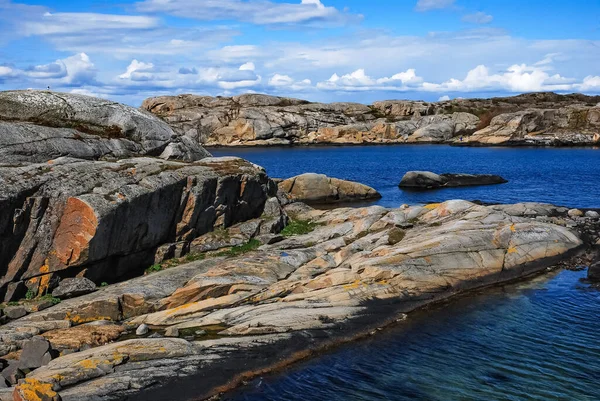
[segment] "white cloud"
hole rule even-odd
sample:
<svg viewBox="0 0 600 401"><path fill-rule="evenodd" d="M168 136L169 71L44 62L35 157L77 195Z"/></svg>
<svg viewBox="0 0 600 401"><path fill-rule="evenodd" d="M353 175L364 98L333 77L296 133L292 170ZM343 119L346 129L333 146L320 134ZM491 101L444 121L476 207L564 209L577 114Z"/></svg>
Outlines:
<svg viewBox="0 0 600 401"><path fill-rule="evenodd" d="M447 95L443 95L445 96L442 96L438 98L438 102L447 101L451 100L449 99L451 98Z"/></svg>
<svg viewBox="0 0 600 401"><path fill-rule="evenodd" d="M10 76L14 74L14 72L12 68L4 66L0 66L0 78Z"/></svg>
<svg viewBox="0 0 600 401"><path fill-rule="evenodd" d="M247 62L239 67L239 70L242 71L253 71L255 70L255 66L254 63L250 62Z"/></svg>
<svg viewBox="0 0 600 401"><path fill-rule="evenodd" d="M149 73L154 70L154 65L151 63L145 63L134 59L127 68L126 72L118 76L121 79L144 80L152 79L152 74Z"/></svg>
<svg viewBox="0 0 600 401"><path fill-rule="evenodd" d="M46 12L38 19L24 21L21 25L21 29L25 35L45 35L66 34L112 30L136 30L154 28L159 25L159 20L153 17L125 15L117 15L93 13L54 13Z"/></svg>
<svg viewBox="0 0 600 401"><path fill-rule="evenodd" d="M68 86L81 85L95 82L96 71L95 67L86 53L80 53L66 58L57 60L52 63L41 65L33 66L20 73L22 75L35 81L47 83L54 85L61 84Z"/></svg>
<svg viewBox="0 0 600 401"><path fill-rule="evenodd" d="M406 71L395 74L390 77L384 77L376 79L371 77L366 74L364 69L358 69L351 73L340 76L335 72L327 81L317 83L317 88L327 90L361 91L382 90L408 90L412 88L416 88L424 80L416 74L415 69L409 69Z"/></svg>
<svg viewBox="0 0 600 401"><path fill-rule="evenodd" d="M579 87L579 90L584 91L591 91L600 92L600 76L588 76L586 77L585 77L582 83Z"/></svg>
<svg viewBox="0 0 600 401"><path fill-rule="evenodd" d="M436 9L440 9L447 8L453 6L455 0L418 0L414 10L422 12Z"/></svg>
<svg viewBox="0 0 600 401"><path fill-rule="evenodd" d="M469 14L463 16L462 21L475 24L485 24L489 23L493 21L493 16L485 13L483 12L475 12L477 13Z"/></svg>
<svg viewBox="0 0 600 401"><path fill-rule="evenodd" d="M146 0L135 4L138 11L153 13L162 12L181 17L203 20L236 20L263 25L288 25L309 24L315 26L321 26L325 24L342 24L358 20L362 17L340 11L334 7L325 6L320 0L303 0L299 3L279 2L274 2L266 0L251 0L247 1L239 0Z"/></svg>
<svg viewBox="0 0 600 401"><path fill-rule="evenodd" d="M282 90L302 91L311 88L312 82L308 79L297 81L291 77L287 75L279 74L275 74L268 80L268 85L277 89Z"/></svg>

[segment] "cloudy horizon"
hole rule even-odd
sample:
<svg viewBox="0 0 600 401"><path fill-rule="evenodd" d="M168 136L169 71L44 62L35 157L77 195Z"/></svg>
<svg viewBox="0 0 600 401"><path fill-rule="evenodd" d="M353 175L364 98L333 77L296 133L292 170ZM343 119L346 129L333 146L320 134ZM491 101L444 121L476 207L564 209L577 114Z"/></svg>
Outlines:
<svg viewBox="0 0 600 401"><path fill-rule="evenodd" d="M43 2L0 0L0 90L50 87L54 90L98 96L134 105L151 96L187 93L227 96L254 92L301 98L313 101L354 101L366 103L386 99L419 99L432 101L462 97L506 96L535 91L576 92L600 95L600 3L577 7L556 1L532 1L525 4L512 0L484 3L465 0L407 0L370 4L354 0L146 0L131 2L108 2L82 1L76 4L59 0ZM551 15L543 12L551 7Z"/></svg>

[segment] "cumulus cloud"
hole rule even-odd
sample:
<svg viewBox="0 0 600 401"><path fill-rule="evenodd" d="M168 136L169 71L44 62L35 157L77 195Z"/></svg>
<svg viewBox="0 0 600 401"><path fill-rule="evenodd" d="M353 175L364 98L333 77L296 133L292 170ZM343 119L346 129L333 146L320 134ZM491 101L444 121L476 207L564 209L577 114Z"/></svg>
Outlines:
<svg viewBox="0 0 600 401"><path fill-rule="evenodd" d="M483 12L475 12L477 13L469 14L463 16L462 21L475 24L485 24L489 23L493 21L493 16L485 13Z"/></svg>
<svg viewBox="0 0 600 401"><path fill-rule="evenodd" d="M455 0L418 0L414 10L422 12L437 9L449 8L454 5Z"/></svg>
<svg viewBox="0 0 600 401"><path fill-rule="evenodd" d="M317 83L317 88L327 90L361 91L380 90L408 90L416 88L424 80L416 74L415 69L409 69L406 71L395 74L390 77L373 78L366 74L365 69L358 69L351 73L340 76L335 72L327 81Z"/></svg>
<svg viewBox="0 0 600 401"><path fill-rule="evenodd" d="M308 79L298 81L291 77L287 75L275 73L269 80L268 83L269 86L274 88L277 90L285 90L300 91L308 89L312 87L312 82Z"/></svg>
<svg viewBox="0 0 600 401"><path fill-rule="evenodd" d="M246 62L248 63L245 63L239 67L239 70L244 71L244 70L249 71L253 71L255 70L255 66L254 63L250 62Z"/></svg>
<svg viewBox="0 0 600 401"><path fill-rule="evenodd" d="M149 74L154 70L154 65L151 63L145 63L134 59L129 65L126 70L126 72L118 76L121 79L130 79L135 81L148 80L153 78L152 74Z"/></svg>
<svg viewBox="0 0 600 401"><path fill-rule="evenodd" d="M55 62L43 65L31 66L21 73L28 78L37 81L44 81L54 85L59 84L70 86L83 85L95 82L96 69L89 56L85 53L80 53L63 59L56 60Z"/></svg>
<svg viewBox="0 0 600 401"><path fill-rule="evenodd" d="M439 103L440 102L445 101L449 101L450 99L451 98L447 95L445 95L438 98Z"/></svg>

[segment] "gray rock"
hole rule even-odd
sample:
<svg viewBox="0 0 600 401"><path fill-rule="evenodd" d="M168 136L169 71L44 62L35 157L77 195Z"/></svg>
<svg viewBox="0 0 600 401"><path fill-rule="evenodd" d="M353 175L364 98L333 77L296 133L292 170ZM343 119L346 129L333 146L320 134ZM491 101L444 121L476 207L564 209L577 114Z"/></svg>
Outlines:
<svg viewBox="0 0 600 401"><path fill-rule="evenodd" d="M38 284L49 282L63 270L69 270L69 275L80 275L98 283L105 281L113 282L141 271L153 264L155 251L161 244L180 243L176 246L175 257L189 251L189 241L218 227L226 227L261 216L266 200L275 195L276 189L262 168L238 158L209 158L190 164L150 158L127 159L118 162L90 161L61 158L51 163L31 164L21 167L0 167L0 271L6 272L0 279L0 290L7 288L11 283L43 277L32 281L31 290L39 293L47 290ZM39 271L43 265L47 273Z"/></svg>
<svg viewBox="0 0 600 401"><path fill-rule="evenodd" d="M439 175L431 172L421 171L412 171L406 173L403 177L399 185L400 188L429 189L433 189L443 187L452 187L469 186L488 185L507 183L508 181L498 175L478 174L480 175L464 174L453 174L447 173Z"/></svg>
<svg viewBox="0 0 600 401"><path fill-rule="evenodd" d="M58 287L52 291L52 296L63 299L70 298L90 293L96 291L96 287L95 283L88 279L84 277L78 277L74 278L67 278L61 281Z"/></svg>
<svg viewBox="0 0 600 401"><path fill-rule="evenodd" d="M585 213L585 217L592 218L592 219L596 219L600 218L600 214L598 212L594 211L588 211Z"/></svg>
<svg viewBox="0 0 600 401"><path fill-rule="evenodd" d="M13 319L17 319L27 315L27 311L25 307L23 306L9 306L5 308L4 309L4 313L8 318Z"/></svg>
<svg viewBox="0 0 600 401"><path fill-rule="evenodd" d="M21 379L25 377L25 373L21 370L21 366L19 361L15 360L8 360L8 366L0 373L5 380L12 385L15 385Z"/></svg>
<svg viewBox="0 0 600 401"><path fill-rule="evenodd" d="M42 337L34 337L23 344L23 350L19 359L21 368L35 369L48 363L51 359L50 354L51 346L49 341Z"/></svg>
<svg viewBox="0 0 600 401"><path fill-rule="evenodd" d="M140 336L143 335L147 334L149 331L149 327L145 324L141 324L137 327L136 331L136 335Z"/></svg>
<svg viewBox="0 0 600 401"><path fill-rule="evenodd" d="M122 158L137 155L157 155L170 145L177 149L183 160L198 160L210 155L198 143L188 139L180 139L165 122L142 110L102 99L81 95L43 91L26 90L0 92L0 158L6 163L31 162L43 162L63 156L69 156L84 159L98 159L102 157Z"/></svg>

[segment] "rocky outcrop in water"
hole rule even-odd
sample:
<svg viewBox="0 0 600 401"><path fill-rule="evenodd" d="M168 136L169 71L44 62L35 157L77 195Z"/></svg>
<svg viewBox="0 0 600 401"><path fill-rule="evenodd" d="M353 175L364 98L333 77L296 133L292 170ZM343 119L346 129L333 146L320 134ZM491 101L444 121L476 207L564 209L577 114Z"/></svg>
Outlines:
<svg viewBox="0 0 600 401"><path fill-rule="evenodd" d="M253 146L307 144L434 143L452 143L466 145L587 145L600 143L600 98L582 95L559 95L552 93L534 93L514 97L486 99L459 99L435 103L396 100L376 102L369 106L353 103L312 103L302 100L253 94L237 96L232 98L185 95L151 98L144 101L142 108L162 117L178 133L206 146Z"/></svg>
<svg viewBox="0 0 600 401"><path fill-rule="evenodd" d="M360 183L328 177L322 174L308 173L307 173L284 180L278 184L280 194L284 197L286 201L295 201L304 202L310 204L318 204L361 201L378 199L382 197L375 189Z"/></svg>
<svg viewBox="0 0 600 401"><path fill-rule="evenodd" d="M64 156L93 160L104 158L123 158L141 155L159 156L184 160L199 160L210 155L197 142L178 135L163 121L144 111L128 106L102 99L87 96L46 91L0 91L0 159L2 164L12 164L24 162L42 162Z"/></svg>
<svg viewBox="0 0 600 401"><path fill-rule="evenodd" d="M445 187L454 187L469 186L490 185L506 183L509 182L499 175L479 174L475 175L471 174L453 174L449 173L441 174L425 171L409 171L403 177L399 185L400 188L417 189L435 189Z"/></svg>
<svg viewBox="0 0 600 401"><path fill-rule="evenodd" d="M236 223L261 216L268 199L276 194L276 187L261 168L239 158L207 158L194 163L185 163L149 158L135 158L114 162L60 158L43 163L29 164L19 167L0 167L0 289L5 300L10 301L22 296L27 289L42 296L58 278L82 275L98 283L132 275L153 264L156 251L161 245L173 243L185 248L193 239L218 227L228 227Z"/></svg>
<svg viewBox="0 0 600 401"><path fill-rule="evenodd" d="M194 256L198 261L181 264L164 264L162 270L113 285L11 321L0 328L0 347L12 354L36 334L49 340L51 350L63 349L63 354L31 372L14 388L0 390L0 397L11 397L13 392L38 391L42 400L58 396L64 401L87 399L116 400L155 400L209 396L221 385L235 385L234 375L280 366L282 361L298 359L333 343L376 331L378 327L407 318L405 314L416 308L469 290L538 272L578 250L583 242L564 208L540 204L482 206L464 201L450 201L440 204L389 209L378 206L354 209L316 210L297 202L286 206L286 212L295 219L275 242L260 247L228 248ZM129 334L113 343L123 330L133 333L142 324L150 331L134 339ZM240 231L234 226L221 233L223 239ZM14 367L20 362L12 357Z"/></svg>

